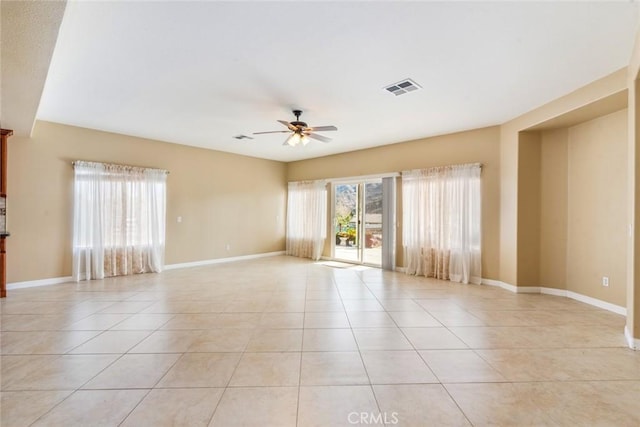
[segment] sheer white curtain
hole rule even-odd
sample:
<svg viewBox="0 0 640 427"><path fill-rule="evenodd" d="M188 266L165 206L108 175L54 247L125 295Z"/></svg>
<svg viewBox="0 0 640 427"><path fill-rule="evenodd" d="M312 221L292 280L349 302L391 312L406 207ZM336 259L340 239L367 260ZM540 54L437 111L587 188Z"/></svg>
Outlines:
<svg viewBox="0 0 640 427"><path fill-rule="evenodd" d="M405 252L406 273L466 283L481 284L481 189L480 184L481 166L477 164L466 164L402 172L403 226L403 244Z"/></svg>
<svg viewBox="0 0 640 427"><path fill-rule="evenodd" d="M73 276L75 280L101 279L105 277L150 272L160 272L164 264L166 191L166 171L108 164L77 161L74 165L74 212L73 235Z"/></svg>
<svg viewBox="0 0 640 427"><path fill-rule="evenodd" d="M326 183L322 181L315 181L311 182L289 182L288 187L287 220L286 233L286 251L287 255L310 258L317 261L321 257L327 233L327 196Z"/></svg>

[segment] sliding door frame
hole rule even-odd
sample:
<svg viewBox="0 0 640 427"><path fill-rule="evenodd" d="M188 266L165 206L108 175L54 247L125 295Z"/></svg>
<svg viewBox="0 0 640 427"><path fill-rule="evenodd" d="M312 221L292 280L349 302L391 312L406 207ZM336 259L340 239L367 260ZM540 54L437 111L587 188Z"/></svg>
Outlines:
<svg viewBox="0 0 640 427"><path fill-rule="evenodd" d="M397 225L396 218L396 186L398 173L390 173L388 174L370 175L353 177L339 178L329 180L330 186L329 220L330 226L328 236L331 240L330 245L330 259L333 260L391 270L395 270L396 246L396 229ZM358 260L354 261L336 257L335 249L336 245L335 237L336 219L335 205L336 201L336 189L337 185L358 185L358 203L359 207L357 228L358 250ZM365 189L367 182L378 181L382 183L383 195L382 232L383 236L381 260L381 264L372 264L364 262L365 231L366 225L362 207L365 203L366 191ZM384 178L392 178L390 181Z"/></svg>

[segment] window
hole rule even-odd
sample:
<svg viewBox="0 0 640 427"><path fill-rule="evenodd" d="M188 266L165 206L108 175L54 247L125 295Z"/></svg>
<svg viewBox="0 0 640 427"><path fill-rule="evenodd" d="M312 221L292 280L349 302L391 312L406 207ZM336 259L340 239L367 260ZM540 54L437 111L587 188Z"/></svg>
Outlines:
<svg viewBox="0 0 640 427"><path fill-rule="evenodd" d="M87 162L76 162L74 180L74 208L73 273L75 280L98 278L109 276L161 271L164 261L165 225L166 171Z"/></svg>

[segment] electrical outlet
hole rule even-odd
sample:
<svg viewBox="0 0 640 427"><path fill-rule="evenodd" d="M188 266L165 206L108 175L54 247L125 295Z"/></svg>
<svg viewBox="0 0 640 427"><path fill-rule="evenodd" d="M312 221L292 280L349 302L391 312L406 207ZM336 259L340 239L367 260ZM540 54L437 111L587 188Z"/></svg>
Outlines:
<svg viewBox="0 0 640 427"><path fill-rule="evenodd" d="M608 287L609 285L609 277L605 276L603 276L602 279L602 286L604 287Z"/></svg>
<svg viewBox="0 0 640 427"><path fill-rule="evenodd" d="M226 245L226 251L230 251L230 245L228 242Z"/></svg>
<svg viewBox="0 0 640 427"><path fill-rule="evenodd" d="M182 223L182 216L178 216L177 218L177 222L180 223Z"/></svg>

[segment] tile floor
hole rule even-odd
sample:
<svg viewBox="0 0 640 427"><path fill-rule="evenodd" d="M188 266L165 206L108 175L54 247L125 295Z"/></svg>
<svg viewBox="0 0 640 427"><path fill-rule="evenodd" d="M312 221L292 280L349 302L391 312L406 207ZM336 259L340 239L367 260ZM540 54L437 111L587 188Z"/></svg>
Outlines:
<svg viewBox="0 0 640 427"><path fill-rule="evenodd" d="M463 285L361 267L338 268L289 257L271 258L99 281L16 290L2 303L1 426L310 426L395 425L403 426L522 425L640 425L640 353L625 348L622 317L569 299L543 295L518 295L490 286Z"/></svg>

